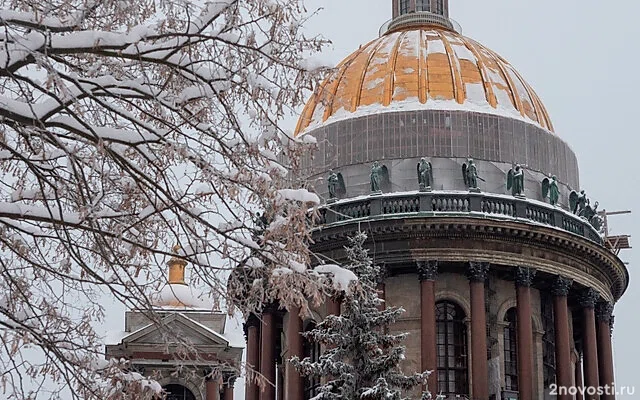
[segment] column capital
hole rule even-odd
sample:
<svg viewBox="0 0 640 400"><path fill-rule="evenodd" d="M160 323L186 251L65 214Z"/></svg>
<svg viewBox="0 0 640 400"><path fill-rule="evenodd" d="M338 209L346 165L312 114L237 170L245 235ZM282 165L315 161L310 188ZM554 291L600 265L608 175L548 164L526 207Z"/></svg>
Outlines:
<svg viewBox="0 0 640 400"><path fill-rule="evenodd" d="M552 293L556 296L561 296L566 297L568 294L571 287L573 283L573 280L562 276L558 275L554 281L552 287Z"/></svg>
<svg viewBox="0 0 640 400"><path fill-rule="evenodd" d="M488 276L489 268L490 263L486 262L478 262L470 261L467 271L467 276L470 281L475 282L485 282Z"/></svg>
<svg viewBox="0 0 640 400"><path fill-rule="evenodd" d="M590 309L594 309L599 296L598 292L591 288L589 288L581 293L580 297L579 302L582 307Z"/></svg>
<svg viewBox="0 0 640 400"><path fill-rule="evenodd" d="M609 324L611 323L613 308L613 304L609 302L603 302L598 302L595 309L596 311L596 319L599 321L604 321Z"/></svg>
<svg viewBox="0 0 640 400"><path fill-rule="evenodd" d="M515 276L516 287L531 287L533 283L533 280L535 276L537 271L531 268L518 266L520 267L516 267Z"/></svg>
<svg viewBox="0 0 640 400"><path fill-rule="evenodd" d="M436 279L438 272L438 260L429 260L427 261L417 261L417 265L418 275L420 281L433 281Z"/></svg>

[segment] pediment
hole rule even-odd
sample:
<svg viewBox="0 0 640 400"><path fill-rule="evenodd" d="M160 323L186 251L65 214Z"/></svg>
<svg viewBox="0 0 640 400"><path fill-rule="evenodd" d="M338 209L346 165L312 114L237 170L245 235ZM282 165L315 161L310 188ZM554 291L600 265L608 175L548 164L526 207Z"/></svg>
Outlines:
<svg viewBox="0 0 640 400"><path fill-rule="evenodd" d="M150 324L128 335L122 339L122 344L133 345L164 345L175 340L176 336L185 341L197 346L218 346L225 347L229 346L229 342L220 334L191 319L180 313L175 313L163 318L159 324Z"/></svg>

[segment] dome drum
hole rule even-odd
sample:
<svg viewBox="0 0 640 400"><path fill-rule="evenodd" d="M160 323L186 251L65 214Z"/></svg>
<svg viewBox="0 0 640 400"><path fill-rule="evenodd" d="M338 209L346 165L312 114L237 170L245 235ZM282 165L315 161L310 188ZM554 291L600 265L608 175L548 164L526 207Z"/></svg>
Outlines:
<svg viewBox="0 0 640 400"><path fill-rule="evenodd" d="M417 189L416 166L421 157L428 157L434 166L434 189L457 190L466 190L461 173L461 165L470 157L476 161L480 175L485 181L479 183L482 190L506 194L505 175L515 161L526 166L525 194L532 198L540 198L539 182L549 174L557 175L561 188L561 203L567 203L570 190L579 188L577 159L567 144L559 138L532 124L505 117L474 112L451 110L415 110L362 116L325 125L307 133L314 136L319 144L319 150L315 155L304 160L305 173L315 185L315 190L321 197L328 198L325 179L330 169L340 172L345 179L347 190L345 198L369 193L369 176L371 163L379 161L387 166L392 186L390 191L404 191Z"/></svg>

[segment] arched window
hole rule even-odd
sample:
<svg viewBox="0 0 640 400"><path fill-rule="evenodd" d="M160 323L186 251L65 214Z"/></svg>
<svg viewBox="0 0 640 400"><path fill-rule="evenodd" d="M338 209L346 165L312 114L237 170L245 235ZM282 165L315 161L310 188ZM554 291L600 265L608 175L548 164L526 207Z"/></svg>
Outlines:
<svg viewBox="0 0 640 400"><path fill-rule="evenodd" d="M399 3L399 13L400 15L407 14L409 11L409 0L400 0Z"/></svg>
<svg viewBox="0 0 640 400"><path fill-rule="evenodd" d="M439 394L457 394L464 395L468 394L467 334L465 322L465 316L464 312L457 304L447 301L441 301L436 304L437 354L438 389Z"/></svg>
<svg viewBox="0 0 640 400"><path fill-rule="evenodd" d="M167 393L166 400L196 400L194 394L190 390L183 386L178 384L171 384L163 387L163 388Z"/></svg>
<svg viewBox="0 0 640 400"><path fill-rule="evenodd" d="M516 327L517 321L517 313L516 308L511 308L506 312L504 319L505 324L504 329L504 338L503 342L504 346L504 352L505 390L518 391L518 368L517 339L517 331Z"/></svg>
<svg viewBox="0 0 640 400"><path fill-rule="evenodd" d="M309 357L312 362L318 362L320 355L320 343L312 342L306 339L303 339L303 358ZM316 377L306 377L304 380L304 400L308 400L317 395L317 390L320 385L320 380ZM306 325L304 329L305 332L311 331L316 327L316 323L313 321L309 321Z"/></svg>
<svg viewBox="0 0 640 400"><path fill-rule="evenodd" d="M430 0L416 0L416 11L430 11Z"/></svg>

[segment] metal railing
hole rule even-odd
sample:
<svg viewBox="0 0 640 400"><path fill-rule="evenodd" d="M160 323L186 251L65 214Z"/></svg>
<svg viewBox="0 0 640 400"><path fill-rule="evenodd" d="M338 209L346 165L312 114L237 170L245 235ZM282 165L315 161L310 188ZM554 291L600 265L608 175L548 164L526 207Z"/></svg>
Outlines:
<svg viewBox="0 0 640 400"><path fill-rule="evenodd" d="M392 193L340 200L334 203L321 206L319 210L319 225L324 226L353 220L372 219L400 214L422 216L476 215L481 214L491 217L516 220L554 227L586 238L603 245L603 240L599 233L588 221L573 214L563 209L539 202L526 199L488 193L435 191L431 192L417 192Z"/></svg>
<svg viewBox="0 0 640 400"><path fill-rule="evenodd" d="M456 32L462 34L462 29L459 23L454 20L441 15L429 12L411 12L386 21L379 30L379 36L383 36L386 32L402 28L414 26L434 25L443 27Z"/></svg>

